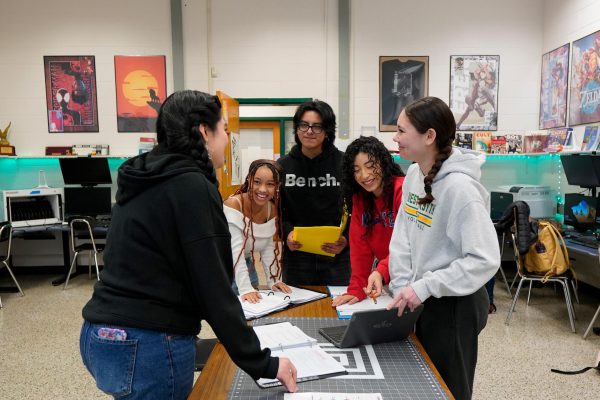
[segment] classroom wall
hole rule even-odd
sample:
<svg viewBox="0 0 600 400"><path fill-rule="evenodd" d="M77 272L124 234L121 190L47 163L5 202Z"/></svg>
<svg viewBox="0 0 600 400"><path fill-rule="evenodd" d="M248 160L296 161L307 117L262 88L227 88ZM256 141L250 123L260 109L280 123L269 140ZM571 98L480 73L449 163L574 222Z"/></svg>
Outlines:
<svg viewBox="0 0 600 400"><path fill-rule="evenodd" d="M112 155L132 155L137 153L139 137L152 134L117 133L114 55L166 55L167 65L167 89L169 93L173 90L171 50L170 0L138 0L70 1L66 0L38 1L33 0L3 1L0 6L2 21L0 25L0 129L12 121L9 140L16 148L18 156L43 155L45 146L56 146L76 144L109 144ZM96 70L99 128L99 133L48 133L43 60L44 55L95 55Z"/></svg>

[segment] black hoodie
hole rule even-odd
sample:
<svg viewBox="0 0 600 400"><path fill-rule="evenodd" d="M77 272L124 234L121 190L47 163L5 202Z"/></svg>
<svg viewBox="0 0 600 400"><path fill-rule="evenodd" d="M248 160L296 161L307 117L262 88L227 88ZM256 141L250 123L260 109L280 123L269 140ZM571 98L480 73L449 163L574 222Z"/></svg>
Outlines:
<svg viewBox="0 0 600 400"><path fill-rule="evenodd" d="M282 207L283 235L286 239L295 226L339 226L341 219L341 169L343 153L332 145L324 148L321 154L311 159L307 157L302 153L300 145L295 145L288 154L278 160L284 171L282 186Z"/></svg>
<svg viewBox="0 0 600 400"><path fill-rule="evenodd" d="M109 324L186 335L199 334L202 318L209 323L235 363L256 379L260 377L275 378L278 368L278 359L271 357L268 349L261 351L258 339L251 328L246 324L241 306L231 287L233 268L229 228L223 212L222 200L216 186L209 181L190 156L165 152L160 146L149 153L128 160L119 169L117 194L104 257L105 265L91 299L83 309L83 318L92 323Z"/></svg>

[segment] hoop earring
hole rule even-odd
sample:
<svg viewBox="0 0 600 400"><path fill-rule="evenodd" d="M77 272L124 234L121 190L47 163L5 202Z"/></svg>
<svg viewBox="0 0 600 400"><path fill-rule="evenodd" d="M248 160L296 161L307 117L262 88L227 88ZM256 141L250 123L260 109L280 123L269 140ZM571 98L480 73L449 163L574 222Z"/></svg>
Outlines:
<svg viewBox="0 0 600 400"><path fill-rule="evenodd" d="M211 146L206 145L206 148L209 160L212 161L212 151L210 147Z"/></svg>

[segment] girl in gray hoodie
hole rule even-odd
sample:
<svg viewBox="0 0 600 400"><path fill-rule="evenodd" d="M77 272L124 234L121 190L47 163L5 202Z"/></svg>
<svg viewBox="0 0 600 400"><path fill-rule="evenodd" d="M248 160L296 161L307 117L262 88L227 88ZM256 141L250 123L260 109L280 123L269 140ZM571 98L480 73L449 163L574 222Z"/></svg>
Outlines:
<svg viewBox="0 0 600 400"><path fill-rule="evenodd" d="M487 322L488 299L484 286L497 271L500 264L498 239L489 215L488 193L480 183L481 168L486 155L452 147L456 129L454 117L448 106L438 98L426 97L412 103L401 112L397 122L397 132L394 138L402 158L416 162L409 167L403 186L402 205L398 213L390 245L389 261L390 285L394 298L387 308L398 307L400 316L406 305L412 310L421 304L425 305L416 327L417 336L456 399L471 399L477 355L478 335Z"/></svg>

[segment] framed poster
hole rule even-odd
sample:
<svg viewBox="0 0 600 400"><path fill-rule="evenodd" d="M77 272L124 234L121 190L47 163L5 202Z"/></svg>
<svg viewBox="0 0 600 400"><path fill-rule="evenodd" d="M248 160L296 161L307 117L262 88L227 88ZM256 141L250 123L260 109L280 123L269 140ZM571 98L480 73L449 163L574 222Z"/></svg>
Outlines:
<svg viewBox="0 0 600 400"><path fill-rule="evenodd" d="M115 70L116 97L117 111L117 124L118 132L156 132L156 123L159 110L166 97L166 56L114 56Z"/></svg>
<svg viewBox="0 0 600 400"><path fill-rule="evenodd" d="M568 43L543 55L542 60L540 99L539 124L539 129L549 129L558 127L562 127L566 126L568 77L569 53L570 45Z"/></svg>
<svg viewBox="0 0 600 400"><path fill-rule="evenodd" d="M51 133L76 132L99 132L97 105L97 98L95 60L94 56L44 56L44 64L47 108L48 130Z"/></svg>
<svg viewBox="0 0 600 400"><path fill-rule="evenodd" d="M397 121L398 117L403 109L409 104L415 100L428 96L429 60L429 56L379 56L379 75L380 79L379 92L379 131L386 132L391 132L396 131Z"/></svg>
<svg viewBox="0 0 600 400"><path fill-rule="evenodd" d="M457 123L457 130L470 131L486 131L497 130L497 111L499 64L499 55L472 55L470 56L450 56L450 107Z"/></svg>
<svg viewBox="0 0 600 400"><path fill-rule="evenodd" d="M573 42L572 49L571 81L569 111L569 125L575 125L591 123L600 121L600 30L585 37Z"/></svg>

